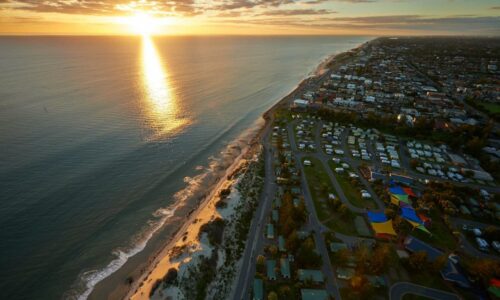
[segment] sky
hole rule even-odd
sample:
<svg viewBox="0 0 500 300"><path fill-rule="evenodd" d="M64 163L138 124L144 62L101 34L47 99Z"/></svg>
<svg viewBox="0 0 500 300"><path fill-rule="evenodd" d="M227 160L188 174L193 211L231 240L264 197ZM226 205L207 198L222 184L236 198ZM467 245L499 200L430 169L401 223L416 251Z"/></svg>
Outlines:
<svg viewBox="0 0 500 300"><path fill-rule="evenodd" d="M122 0L0 0L0 35L127 35L144 33L162 35L317 35L363 35L368 36L399 35L500 35L500 1L496 0L169 0L163 1L141 0L136 1Z"/></svg>

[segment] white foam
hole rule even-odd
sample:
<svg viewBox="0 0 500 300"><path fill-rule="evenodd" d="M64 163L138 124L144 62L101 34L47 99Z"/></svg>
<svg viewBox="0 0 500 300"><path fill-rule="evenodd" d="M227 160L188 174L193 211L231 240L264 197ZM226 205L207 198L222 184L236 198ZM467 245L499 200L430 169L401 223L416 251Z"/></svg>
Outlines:
<svg viewBox="0 0 500 300"><path fill-rule="evenodd" d="M86 300L90 294L98 283L111 275L122 267L127 261L131 257L142 251L156 231L160 229L170 217L174 214L177 207L172 208L161 208L154 212L153 216L160 219L149 223L149 228L136 238L136 242L134 243L132 248L125 250L118 249L113 251L113 254L116 258L111 261L107 266L100 270L95 270L84 272L80 277L80 282L82 282L85 289L81 294L68 296L67 298L71 299Z"/></svg>
<svg viewBox="0 0 500 300"><path fill-rule="evenodd" d="M250 140L263 125L263 119L259 118L255 123L232 142L227 145L226 150L222 152L220 157L209 157L209 161L208 166L204 172L193 177L185 177L184 182L188 185L179 191L174 196L174 205L167 208L160 208L153 213L153 216L161 219L148 222L149 227L145 230L134 239L133 246L127 250L117 249L112 253L116 258L111 261L107 266L102 269L84 272L79 278L78 283L78 287L68 293L67 299L75 299L82 300L87 299L97 284L121 268L127 261L131 257L142 251L145 247L151 238L166 222L175 213L176 209L186 202L189 199L195 197L204 197L207 190L215 184L218 180L226 171Z"/></svg>

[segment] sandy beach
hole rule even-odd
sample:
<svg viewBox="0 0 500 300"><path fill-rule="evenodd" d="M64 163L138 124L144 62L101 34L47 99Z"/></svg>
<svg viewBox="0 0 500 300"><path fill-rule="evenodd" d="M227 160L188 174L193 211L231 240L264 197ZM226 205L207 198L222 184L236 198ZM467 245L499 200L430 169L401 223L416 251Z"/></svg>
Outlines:
<svg viewBox="0 0 500 300"><path fill-rule="evenodd" d="M243 165L247 158L257 151L261 144L262 139L273 122L273 116L276 109L287 105L296 98L300 96L301 92L309 86L309 80L324 76L330 68L335 67L336 64L343 63L344 59L337 61L338 53L327 57L320 63L312 74L301 81L294 89L265 112L262 119L258 120L254 126L242 134L238 146L240 150L224 173L210 190L210 192L188 216L186 220L175 234L157 254L150 258L147 265L140 276L131 283L128 290L124 286L117 288L111 297L123 299L150 299L150 293L156 281L162 279L170 268L178 268L185 264L189 264L191 258L189 252L204 251L203 244L199 240L199 232L201 226L217 217L218 213L215 205L218 199L218 195L221 190L229 187L235 182L231 175ZM182 254L177 257L173 258L173 252L178 252L179 249L183 249ZM156 293L154 298L159 298Z"/></svg>

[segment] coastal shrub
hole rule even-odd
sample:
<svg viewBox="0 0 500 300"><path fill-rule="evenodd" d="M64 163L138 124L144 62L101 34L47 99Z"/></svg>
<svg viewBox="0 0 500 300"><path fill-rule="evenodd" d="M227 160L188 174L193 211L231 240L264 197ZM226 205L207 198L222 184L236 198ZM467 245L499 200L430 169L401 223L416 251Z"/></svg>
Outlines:
<svg viewBox="0 0 500 300"><path fill-rule="evenodd" d="M155 292L161 284L163 282L160 280L156 280L152 286L151 291L150 289L149 297L152 297L153 296Z"/></svg>
<svg viewBox="0 0 500 300"><path fill-rule="evenodd" d="M177 278L178 274L178 273L177 269L173 268L170 268L167 273L163 278L163 281L165 286L173 284Z"/></svg>
<svg viewBox="0 0 500 300"><path fill-rule="evenodd" d="M226 197L231 193L231 189L229 188L225 188L227 189L223 189L219 192L219 196L222 198L225 198Z"/></svg>
<svg viewBox="0 0 500 300"><path fill-rule="evenodd" d="M219 245L222 241L223 231L224 233L225 222L224 220L220 218L216 218L216 219L201 226L199 233L199 237L203 232L206 232L210 243L212 245Z"/></svg>

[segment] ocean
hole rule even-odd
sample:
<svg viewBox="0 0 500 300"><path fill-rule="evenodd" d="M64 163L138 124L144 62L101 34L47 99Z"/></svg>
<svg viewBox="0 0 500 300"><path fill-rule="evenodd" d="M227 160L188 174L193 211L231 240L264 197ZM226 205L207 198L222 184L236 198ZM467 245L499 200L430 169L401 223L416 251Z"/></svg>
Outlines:
<svg viewBox="0 0 500 300"><path fill-rule="evenodd" d="M116 285L123 284L128 274L143 267L149 258L182 224L185 214L195 206L213 181L213 173L218 171L222 152L247 129L255 125L262 113L288 93L326 57L353 48L369 39L364 37L309 36L304 37L0 37L0 289L4 299L85 299L98 284L100 295L112 296Z"/></svg>

